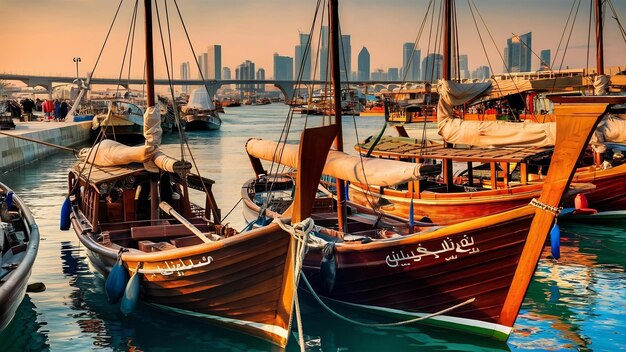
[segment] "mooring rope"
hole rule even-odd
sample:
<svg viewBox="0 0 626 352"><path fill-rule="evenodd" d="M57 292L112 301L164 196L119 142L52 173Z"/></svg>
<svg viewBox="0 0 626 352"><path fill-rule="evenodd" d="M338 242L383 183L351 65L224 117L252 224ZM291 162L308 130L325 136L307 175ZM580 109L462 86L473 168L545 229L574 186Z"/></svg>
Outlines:
<svg viewBox="0 0 626 352"><path fill-rule="evenodd" d="M444 314L450 311L474 302L476 298L471 298L465 301L455 305L436 312L424 316L402 321L390 323L365 323L354 320L338 313L325 304L316 293L308 281L305 275L302 275L303 280L310 292L319 304L334 316L340 319L353 324L366 327L389 327L406 325L425 320Z"/></svg>
<svg viewBox="0 0 626 352"><path fill-rule="evenodd" d="M298 295L298 289L299 279L301 275L301 270L306 250L306 245L310 234L315 227L314 222L311 218L307 218L301 222L291 225L284 223L281 219L277 218L273 221L278 224L280 228L289 233L296 241L296 246L292 250L295 259L294 278L294 304L300 349L304 351L305 344ZM288 330L291 330L290 325Z"/></svg>
<svg viewBox="0 0 626 352"><path fill-rule="evenodd" d="M0 134L6 136L24 140L31 142L40 144L59 149L72 152L76 155L80 152L76 149L71 148L58 145L47 142L42 141L33 139L26 137L15 135L8 133L0 131Z"/></svg>

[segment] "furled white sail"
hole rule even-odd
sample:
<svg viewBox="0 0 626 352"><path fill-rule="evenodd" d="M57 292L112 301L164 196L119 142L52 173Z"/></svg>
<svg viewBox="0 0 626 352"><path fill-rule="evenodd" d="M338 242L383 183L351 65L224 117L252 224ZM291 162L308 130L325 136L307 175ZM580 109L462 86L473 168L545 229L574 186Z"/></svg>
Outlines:
<svg viewBox="0 0 626 352"><path fill-rule="evenodd" d="M324 169L323 174L331 176L351 182L364 183L380 186L390 186L418 179L426 174L438 174L441 169L440 165L430 165L375 158L362 158L337 151L331 150L328 155ZM298 145L279 143L271 141L256 139L249 139L246 145L246 150L249 155L261 159L276 162L293 168L297 167L298 157Z"/></svg>
<svg viewBox="0 0 626 352"><path fill-rule="evenodd" d="M161 143L162 135L160 109L155 106L149 106L144 113L144 126L143 133L145 140L145 145L153 148L156 153L156 151ZM144 167L149 171L155 173L159 172L159 169L153 160L144 161Z"/></svg>
<svg viewBox="0 0 626 352"><path fill-rule="evenodd" d="M447 143L486 147L491 146L550 146L554 145L556 134L556 125L552 123L533 123L529 121L521 123L500 121L466 121L454 117L453 110L454 106L462 105L488 93L491 88L490 82L484 83L459 83L452 81L440 80L438 85L439 97L437 114L438 122L438 132Z"/></svg>
<svg viewBox="0 0 626 352"><path fill-rule="evenodd" d="M626 116L620 115L609 114L602 119L592 137L591 143L603 143L607 142L618 143L626 143Z"/></svg>
<svg viewBox="0 0 626 352"><path fill-rule="evenodd" d="M79 153L79 157L81 161L85 161L98 166L120 166L132 163L143 163L152 159L156 150L153 146L144 145L142 146L131 147L109 139L105 139L90 148L83 148Z"/></svg>
<svg viewBox="0 0 626 352"><path fill-rule="evenodd" d="M204 88L197 88L192 91L190 95L189 100L186 106L186 110L191 108L201 110L215 110L213 103L206 89Z"/></svg>

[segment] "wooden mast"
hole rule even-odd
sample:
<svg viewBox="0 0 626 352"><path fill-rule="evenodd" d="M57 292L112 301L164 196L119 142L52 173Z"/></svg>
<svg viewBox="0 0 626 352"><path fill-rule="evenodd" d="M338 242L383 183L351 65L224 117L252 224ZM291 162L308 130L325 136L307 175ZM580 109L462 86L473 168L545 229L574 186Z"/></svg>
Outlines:
<svg viewBox="0 0 626 352"><path fill-rule="evenodd" d="M335 122L337 129L337 135L334 143L336 150L343 151L342 134L341 96L341 92L339 50L339 25L338 0L329 0L329 7L330 56L330 64L331 80L333 91ZM337 204L339 209L338 214L338 219L339 231L343 232L347 231L345 198L344 185L344 181L340 179L336 179Z"/></svg>
<svg viewBox="0 0 626 352"><path fill-rule="evenodd" d="M604 75L604 68L603 45L603 29L602 6L602 0L594 0L595 6L595 12L596 34L596 42L597 48L596 52L597 62L597 75Z"/></svg>
<svg viewBox="0 0 626 352"><path fill-rule="evenodd" d="M145 25L146 59L146 78L147 110L155 106L154 70L153 46L152 23L152 9L151 4L152 0L144 0L145 14ZM159 173L155 174L151 174L150 191L151 207L151 220L159 220L159 204L158 187Z"/></svg>
<svg viewBox="0 0 626 352"><path fill-rule="evenodd" d="M442 80L451 80L451 67L452 27L452 0L444 0L444 16L443 49L443 61ZM451 158L443 161L443 173L444 181L448 190L452 187L453 181L453 166ZM452 147L452 144L446 142L446 147ZM434 66L434 59L433 64Z"/></svg>

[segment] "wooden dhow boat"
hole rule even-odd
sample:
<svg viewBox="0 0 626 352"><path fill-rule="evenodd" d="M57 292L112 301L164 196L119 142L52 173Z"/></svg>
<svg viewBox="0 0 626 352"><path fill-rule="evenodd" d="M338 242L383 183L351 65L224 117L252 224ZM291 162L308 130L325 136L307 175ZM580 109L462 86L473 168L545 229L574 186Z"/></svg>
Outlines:
<svg viewBox="0 0 626 352"><path fill-rule="evenodd" d="M563 195L570 183L577 163L590 139L593 130L612 105L626 101L626 97L577 97L572 98L554 98L557 123L556 144L549 171L544 181L540 197L532 200L529 205L483 218L405 235L388 228L381 228L374 224L368 230L350 223L350 217L343 208L345 196L343 181L338 178L336 188L337 203L341 208L334 218L329 215L323 225L320 221L305 256L303 281L314 296L351 307L405 320L391 324L427 323L477 334L505 341L511 332L560 204ZM339 92L338 23L337 0L329 1L331 75L335 91ZM320 144L341 135L341 116L337 113L334 125L327 126L328 136L315 139ZM443 11L447 14L444 29L444 45L451 40L451 2L446 0ZM300 170L296 174L296 184L307 180L307 175ZM444 75L450 72L450 56L444 56ZM335 94L334 104L339 104L340 98ZM302 140L309 139L305 128ZM341 152L341 143L336 144Z"/></svg>
<svg viewBox="0 0 626 352"><path fill-rule="evenodd" d="M182 108L182 112L185 123L185 129L189 131L194 130L216 130L220 128L222 122L210 98L206 88L197 88L191 92L188 104Z"/></svg>
<svg viewBox="0 0 626 352"><path fill-rule="evenodd" d="M0 183L0 333L10 323L14 316L25 295L32 269L38 250L40 238L38 227L29 209L20 197L4 184Z"/></svg>
<svg viewBox="0 0 626 352"><path fill-rule="evenodd" d="M159 109L155 102L151 27L152 17L151 0L145 0L146 28L146 67L147 107L144 119L146 146L130 147L108 140L81 151L80 160L69 173L67 218L65 229L73 228L94 267L107 277L106 290L110 301L121 300L122 313L129 314L138 300L174 312L207 319L219 325L263 339L282 347L287 344L304 246L298 246L311 228L307 200L299 202L303 206L294 210L292 218L304 225L296 227L277 221L263 228L240 233L220 223L220 212L212 193L213 181L190 173L191 163L173 159L158 151L161 137ZM319 178L326 154L310 156L303 168ZM200 192L205 206L194 205L191 200L193 191ZM305 186L315 189L318 185L312 183Z"/></svg>
<svg viewBox="0 0 626 352"><path fill-rule="evenodd" d="M383 137L372 150L373 141L356 144L355 149L360 153L385 159L414 161L427 160L439 160L444 171L436 180L420 180L394 187L382 187L378 185L350 182L349 193L350 201L361 206L383 203L379 211L406 219L412 216L417 219L426 216L436 223L442 225L480 217L520 206L537 196L541 188L553 149L536 147L518 148L449 148L439 145L425 147L415 139L403 137ZM585 192L591 207L604 211L623 209L626 205L625 181L626 165L622 156L626 151L625 145L609 144L604 159L600 161L591 148L586 150L585 166L578 167L572 181L572 193ZM574 197L567 197L563 200L567 206L573 205ZM453 168L464 167L464 171L460 171L454 176Z"/></svg>

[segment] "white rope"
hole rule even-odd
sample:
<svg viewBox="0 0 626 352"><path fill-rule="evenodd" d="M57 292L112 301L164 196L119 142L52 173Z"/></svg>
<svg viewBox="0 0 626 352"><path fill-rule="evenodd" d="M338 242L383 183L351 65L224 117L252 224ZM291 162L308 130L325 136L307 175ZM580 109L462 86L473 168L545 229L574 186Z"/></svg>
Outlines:
<svg viewBox="0 0 626 352"><path fill-rule="evenodd" d="M310 217L296 224L290 225L283 222L280 218L273 219L282 229L290 234L296 241L295 249L292 246L292 253L295 259L294 278L294 299L296 319L300 349L301 351L305 351L305 344L301 317L298 296L298 285L303 261L306 250L306 245L309 238L309 235L315 227L314 222ZM289 326L290 331L291 326Z"/></svg>

